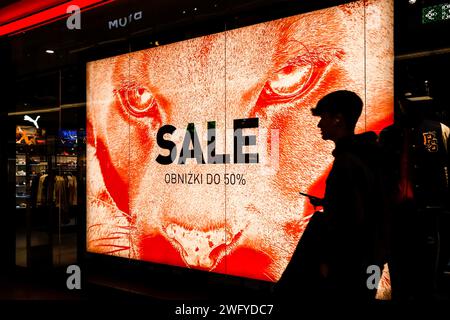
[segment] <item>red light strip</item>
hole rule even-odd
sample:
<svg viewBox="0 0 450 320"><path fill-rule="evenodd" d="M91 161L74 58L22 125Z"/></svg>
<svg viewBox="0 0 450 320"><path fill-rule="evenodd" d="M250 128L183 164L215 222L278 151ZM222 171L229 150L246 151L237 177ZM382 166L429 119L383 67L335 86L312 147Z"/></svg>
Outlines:
<svg viewBox="0 0 450 320"><path fill-rule="evenodd" d="M20 32L24 32L64 18L69 15L67 12L67 8L71 5L76 5L83 11L89 10L99 6L101 6L112 2L116 0L73 0L46 10L42 11L12 22L4 25L0 27L0 37L5 35L9 35L11 36Z"/></svg>
<svg viewBox="0 0 450 320"><path fill-rule="evenodd" d="M71 0L38 0L40 1L32 0L16 0L9 5L0 8L0 26L4 25L23 18L62 4L67 2Z"/></svg>

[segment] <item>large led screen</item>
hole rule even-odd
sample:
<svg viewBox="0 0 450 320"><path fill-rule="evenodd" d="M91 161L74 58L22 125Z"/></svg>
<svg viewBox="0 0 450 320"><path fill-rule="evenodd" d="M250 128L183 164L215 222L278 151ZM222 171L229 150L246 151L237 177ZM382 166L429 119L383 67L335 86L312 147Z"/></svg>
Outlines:
<svg viewBox="0 0 450 320"><path fill-rule="evenodd" d="M393 1L360 1L215 34L92 62L87 65L87 251L274 282L280 278L290 259L314 210L298 192L302 191L318 196L323 195L325 178L332 162L333 143L323 141L317 127L318 119L312 116L310 110L323 95L338 89L354 90L363 98L365 108L358 124L358 131L371 130L378 131L393 122Z"/></svg>

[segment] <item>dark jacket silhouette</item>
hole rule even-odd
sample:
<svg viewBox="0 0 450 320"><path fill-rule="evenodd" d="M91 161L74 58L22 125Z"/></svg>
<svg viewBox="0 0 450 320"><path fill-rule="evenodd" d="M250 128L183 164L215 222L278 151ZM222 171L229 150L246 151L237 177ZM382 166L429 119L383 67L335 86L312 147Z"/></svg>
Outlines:
<svg viewBox="0 0 450 320"><path fill-rule="evenodd" d="M342 292L356 299L373 297L376 292L368 289L366 282L368 277L367 268L372 265L377 265L381 268L386 259L386 254L388 239L388 216L383 188L383 182L381 178L380 153L377 143L377 137L375 133L369 132L337 142L334 152L335 159L327 181L324 211L327 216L326 226L327 230L325 240L325 263L329 265L329 279L330 291L337 293Z"/></svg>
<svg viewBox="0 0 450 320"><path fill-rule="evenodd" d="M393 299L401 301L408 300L415 300L432 299L435 290L442 280L450 255L450 235L449 231L450 221L448 212L450 195L448 171L450 161L449 154L450 143L448 139L444 139L448 134L449 128L437 121L427 119L424 115L416 114L421 106L407 105L410 109L395 124L383 129L380 135L380 143L383 153L384 170L388 179L387 190L389 190L392 215L392 254L390 265ZM447 134L442 134L445 128Z"/></svg>
<svg viewBox="0 0 450 320"><path fill-rule="evenodd" d="M369 132L357 135L353 135L336 142L336 147L333 153L335 159L326 182L326 191L323 203L324 212L316 212L309 223L289 264L278 285L278 292L283 299L300 298L319 300L360 300L367 301L373 299L376 292L368 289L366 282L368 278L367 269L369 265L378 265L381 270L386 257L388 218L381 177L380 154L375 133Z"/></svg>

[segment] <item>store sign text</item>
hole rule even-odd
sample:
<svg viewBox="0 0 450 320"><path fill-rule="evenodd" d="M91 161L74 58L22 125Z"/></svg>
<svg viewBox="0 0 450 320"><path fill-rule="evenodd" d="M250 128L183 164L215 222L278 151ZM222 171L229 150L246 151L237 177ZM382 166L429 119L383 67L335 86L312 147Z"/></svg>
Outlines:
<svg viewBox="0 0 450 320"><path fill-rule="evenodd" d="M186 129L186 133L183 141L181 150L179 153L178 164L186 164L186 160L190 158L195 159L198 164L204 164L247 163L259 163L259 153L244 153L243 148L256 144L256 136L252 135L244 135L242 129L257 129L259 125L259 118L247 118L245 119L235 119L233 122L233 144L234 156L232 160L230 154L216 154L216 121L207 121L208 134L207 155L206 161L194 123L189 123ZM159 154L156 159L156 162L163 165L168 165L175 162L178 155L177 147L175 142L166 139L165 135L171 135L178 129L171 125L164 125L158 131L156 140L159 147L168 151L168 155L163 155Z"/></svg>
<svg viewBox="0 0 450 320"><path fill-rule="evenodd" d="M108 26L109 30L114 29L116 29L122 27L122 28L127 26L133 22L133 21L137 21L142 19L143 14L142 11L137 11L139 12L132 13L127 16L121 18L108 21Z"/></svg>

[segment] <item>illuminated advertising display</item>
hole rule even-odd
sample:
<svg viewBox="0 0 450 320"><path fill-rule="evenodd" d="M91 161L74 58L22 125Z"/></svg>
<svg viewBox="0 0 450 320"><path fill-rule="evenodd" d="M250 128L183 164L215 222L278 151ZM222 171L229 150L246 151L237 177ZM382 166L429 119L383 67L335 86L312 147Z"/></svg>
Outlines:
<svg viewBox="0 0 450 320"><path fill-rule="evenodd" d="M355 91L363 98L365 106L356 131L372 130L378 132L393 121L393 1L360 1L109 58L90 62L87 67L87 251L274 282L280 278L290 260L314 209L298 191L323 196L325 178L331 165L333 144L322 140L317 124L319 119L312 116L310 109L326 94L335 90L344 89Z"/></svg>
<svg viewBox="0 0 450 320"><path fill-rule="evenodd" d="M46 142L46 130L42 128L38 128L35 126L20 125L16 126L16 143L19 144L34 145L38 144L38 145L47 143Z"/></svg>

